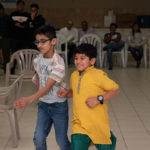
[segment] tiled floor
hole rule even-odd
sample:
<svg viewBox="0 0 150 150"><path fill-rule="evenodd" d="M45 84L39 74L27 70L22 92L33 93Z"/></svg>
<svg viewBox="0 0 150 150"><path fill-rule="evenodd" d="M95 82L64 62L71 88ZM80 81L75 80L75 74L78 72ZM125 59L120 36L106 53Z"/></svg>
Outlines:
<svg viewBox="0 0 150 150"><path fill-rule="evenodd" d="M150 69L146 69L142 68L138 69L130 67L126 69L116 68L112 71L108 71L107 69L104 69L112 79L114 79L120 86L120 91L121 89L120 95L113 99L108 102L110 120L111 128L117 137L118 141L116 150L150 150ZM32 140L35 126L36 122L36 117L37 107L36 103L32 103L26 108L22 110L18 110L19 122L21 137L18 148L16 150L35 150ZM11 142L9 122L6 114L0 114L0 150L14 150L11 146ZM55 141L54 131L53 128L47 140L48 150L59 150L59 149ZM22 89L21 96L30 95L36 88L30 83L24 83ZM72 101L73 100L69 99L69 107L70 121L72 118ZM0 71L0 86L4 85L4 77ZM67 74L67 80L69 80L69 76L71 72L74 68L70 68ZM71 124L69 124L69 130L68 134L70 139L71 129ZM95 147L91 147L90 150L96 150Z"/></svg>

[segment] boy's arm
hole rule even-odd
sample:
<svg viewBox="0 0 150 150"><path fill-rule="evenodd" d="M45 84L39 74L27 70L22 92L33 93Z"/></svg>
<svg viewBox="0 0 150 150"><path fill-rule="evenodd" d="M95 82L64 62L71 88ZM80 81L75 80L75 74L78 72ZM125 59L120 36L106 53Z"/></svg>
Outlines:
<svg viewBox="0 0 150 150"><path fill-rule="evenodd" d="M72 89L69 89L68 93L67 94L68 99L69 98L73 97L73 94Z"/></svg>
<svg viewBox="0 0 150 150"><path fill-rule="evenodd" d="M39 77L37 73L36 74L36 81L37 89L39 89Z"/></svg>
<svg viewBox="0 0 150 150"><path fill-rule="evenodd" d="M103 95L104 101L110 100L111 99L116 96L120 93L120 91L118 88L117 90L113 90L109 91ZM90 108L92 108L101 103L99 102L101 101L97 100L97 97L96 97L89 97L86 101L87 106Z"/></svg>
<svg viewBox="0 0 150 150"><path fill-rule="evenodd" d="M104 43L108 44L111 40L111 35L105 35L104 38Z"/></svg>
<svg viewBox="0 0 150 150"><path fill-rule="evenodd" d="M72 90L70 89L66 90L68 89L59 89L57 92L57 96L60 97L66 97L71 98L72 96Z"/></svg>
<svg viewBox="0 0 150 150"><path fill-rule="evenodd" d="M51 78L49 78L45 86L45 87L42 88L32 95L28 97L24 97L20 98L14 103L14 107L19 108L20 108L20 109L25 107L30 103L31 103L36 100L45 95L49 92L52 87L56 82L56 81Z"/></svg>
<svg viewBox="0 0 150 150"><path fill-rule="evenodd" d="M117 38L116 38L111 41L118 42L121 40L121 34L119 34L118 33Z"/></svg>

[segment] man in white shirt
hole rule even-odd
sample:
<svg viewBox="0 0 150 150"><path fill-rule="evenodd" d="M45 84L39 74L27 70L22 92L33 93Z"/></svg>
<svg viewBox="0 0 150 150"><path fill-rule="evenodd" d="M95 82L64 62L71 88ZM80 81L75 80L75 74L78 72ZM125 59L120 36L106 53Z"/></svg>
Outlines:
<svg viewBox="0 0 150 150"><path fill-rule="evenodd" d="M60 29L59 33L63 35L64 35L68 42L68 51L69 49L68 54L68 62L69 60L68 64L70 64L70 60L73 54L73 52L76 47L76 43L78 40L78 31L77 29L73 27L73 22L72 20L68 20L67 23L66 27L65 27L61 29ZM64 46L66 45L62 45L62 50L66 49L65 48Z"/></svg>

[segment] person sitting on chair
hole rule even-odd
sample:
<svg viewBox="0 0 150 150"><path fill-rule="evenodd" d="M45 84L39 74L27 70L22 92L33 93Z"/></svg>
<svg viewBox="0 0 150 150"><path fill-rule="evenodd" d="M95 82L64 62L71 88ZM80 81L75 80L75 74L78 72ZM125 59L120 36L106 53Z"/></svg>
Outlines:
<svg viewBox="0 0 150 150"><path fill-rule="evenodd" d="M76 43L78 40L78 31L77 29L73 27L73 22L72 20L68 20L67 23L66 27L65 27L61 29L60 29L59 33L63 35L64 35L67 40L68 44L68 51L69 49L68 54L68 64L70 64L70 61L73 55L74 50L75 52L76 47ZM62 48L63 51L65 49L65 45L63 43Z"/></svg>
<svg viewBox="0 0 150 150"><path fill-rule="evenodd" d="M110 33L106 33L104 36L104 43L106 43L106 46L103 48L106 52L107 50L107 57L109 65L109 70L112 70L113 65L112 62L112 52L117 51L121 51L122 47L123 49L124 43L121 39L121 34L118 32L116 32L117 26L116 24L112 23L110 26Z"/></svg>
<svg viewBox="0 0 150 150"><path fill-rule="evenodd" d="M128 39L129 46L128 50L129 50L136 61L137 63L136 67L139 68L141 63L141 61L143 54L143 47L142 47L144 43L144 40L141 38L143 38L142 34L140 30L140 28L138 24L139 23L134 23L132 26L132 31L129 36Z"/></svg>
<svg viewBox="0 0 150 150"><path fill-rule="evenodd" d="M80 39L83 35L93 33L93 28L88 27L88 22L86 21L82 21L81 24L81 30L80 28L78 33L79 37L79 41Z"/></svg>

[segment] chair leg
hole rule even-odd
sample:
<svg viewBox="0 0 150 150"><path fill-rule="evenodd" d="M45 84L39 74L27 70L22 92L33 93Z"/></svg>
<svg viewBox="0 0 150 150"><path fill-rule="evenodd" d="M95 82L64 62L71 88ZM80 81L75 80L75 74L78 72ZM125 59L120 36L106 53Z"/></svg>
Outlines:
<svg viewBox="0 0 150 150"><path fill-rule="evenodd" d="M146 58L147 54L146 56L146 50L144 53L144 64L146 69L147 67L147 56Z"/></svg>
<svg viewBox="0 0 150 150"><path fill-rule="evenodd" d="M125 68L125 61L124 56L125 55L121 54L122 63L122 67Z"/></svg>
<svg viewBox="0 0 150 150"><path fill-rule="evenodd" d="M101 64L102 58L101 53L100 51L98 55L99 61L98 60L99 64L99 67L102 68L102 64L101 66L102 62Z"/></svg>
<svg viewBox="0 0 150 150"><path fill-rule="evenodd" d="M125 69L127 67L128 59L128 52L125 53L124 64Z"/></svg>
<svg viewBox="0 0 150 150"><path fill-rule="evenodd" d="M5 85L6 87L9 86L9 78L6 74L5 81Z"/></svg>
<svg viewBox="0 0 150 150"><path fill-rule="evenodd" d="M101 61L102 67L105 66L106 66L107 61L107 57L105 56L106 54L107 53L103 53L102 56L102 63Z"/></svg>
<svg viewBox="0 0 150 150"><path fill-rule="evenodd" d="M102 52L101 56L100 67L101 69L103 67L104 59L104 54Z"/></svg>
<svg viewBox="0 0 150 150"><path fill-rule="evenodd" d="M19 127L17 118L17 114L15 109L12 109L7 111L9 117L11 130L12 142L13 145L11 146L16 147L18 146L18 141L20 138Z"/></svg>

